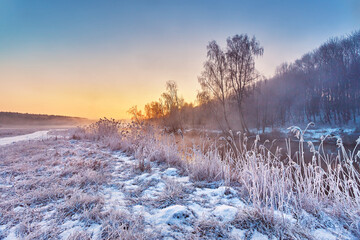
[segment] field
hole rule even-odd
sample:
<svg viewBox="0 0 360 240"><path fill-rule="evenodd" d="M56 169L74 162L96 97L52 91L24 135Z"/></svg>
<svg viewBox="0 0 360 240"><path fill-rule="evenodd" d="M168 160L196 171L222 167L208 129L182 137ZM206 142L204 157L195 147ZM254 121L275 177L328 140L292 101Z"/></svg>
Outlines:
<svg viewBox="0 0 360 240"><path fill-rule="evenodd" d="M360 157L357 149L358 139L355 148L350 152L345 149L340 139L337 140L339 155L331 156L322 153L322 145L313 146L309 143L311 160L304 159L304 131L295 127L290 129L298 138L298 149L289 149L286 158L279 155L280 151L269 151L269 143L258 138L251 143L243 134L230 132L228 137L209 137L206 132L194 138L180 132L169 134L151 126L132 123L126 124L104 119L88 127L50 132L29 138L18 137L17 142L0 145L0 239L255 239L358 239L360 230L360 208L359 173L356 169Z"/></svg>

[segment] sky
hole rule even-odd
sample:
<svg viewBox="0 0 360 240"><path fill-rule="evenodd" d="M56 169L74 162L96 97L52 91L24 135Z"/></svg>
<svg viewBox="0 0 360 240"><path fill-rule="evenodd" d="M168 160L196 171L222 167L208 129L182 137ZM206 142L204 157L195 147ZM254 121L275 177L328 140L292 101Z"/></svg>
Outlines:
<svg viewBox="0 0 360 240"><path fill-rule="evenodd" d="M157 100L165 89L165 81L172 80L177 82L180 94L189 102L193 102L200 87L197 78L201 73L206 56L206 46L212 39L225 48L227 38L236 34L247 34L256 38L264 48L264 55L256 61L256 67L260 73L270 78L274 73L277 66L284 62L292 62L306 53L313 50L332 37L345 36L356 30L360 30L360 0L322 0L264 1L166 0L97 1L91 0L78 1L58 0L0 0L0 111L9 111L77 116L95 119L106 116L118 119L129 117L126 110L135 105L141 108L150 101Z"/></svg>

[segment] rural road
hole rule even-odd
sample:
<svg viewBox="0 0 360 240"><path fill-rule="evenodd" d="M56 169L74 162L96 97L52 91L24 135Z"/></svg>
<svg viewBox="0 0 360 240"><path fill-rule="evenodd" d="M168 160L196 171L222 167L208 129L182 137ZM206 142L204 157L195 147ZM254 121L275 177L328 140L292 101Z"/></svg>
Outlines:
<svg viewBox="0 0 360 240"><path fill-rule="evenodd" d="M42 139L47 138L48 130L42 130L44 131L39 131L29 134L28 134L17 136L10 137L0 138L0 146L6 145L9 144L20 141L30 140L37 139Z"/></svg>

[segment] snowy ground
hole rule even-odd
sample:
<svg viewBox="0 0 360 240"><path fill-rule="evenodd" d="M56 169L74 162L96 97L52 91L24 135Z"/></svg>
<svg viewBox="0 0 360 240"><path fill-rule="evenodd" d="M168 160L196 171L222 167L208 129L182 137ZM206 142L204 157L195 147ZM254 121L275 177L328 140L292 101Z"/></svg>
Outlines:
<svg viewBox="0 0 360 240"><path fill-rule="evenodd" d="M0 146L9 144L21 141L27 141L37 139L43 139L47 138L48 130L43 130L45 131L38 131L33 133L22 135L17 136L0 138Z"/></svg>
<svg viewBox="0 0 360 240"><path fill-rule="evenodd" d="M279 239L276 234L282 226L291 229L291 233L299 239L355 239L343 231L339 223L330 221L326 216L315 216L306 213L300 218L275 212L276 218L269 221L253 215L253 208L242 199L241 188L224 186L222 182L192 182L188 176L182 175L176 168L151 162L146 172L141 172L138 168L138 160L119 151L111 151L95 142L55 138L46 136L46 130L32 134L0 140L0 169L0 239L129 239ZM283 239L293 239L284 234ZM18 143L12 143L21 140L28 140ZM30 138L43 140L30 140Z"/></svg>

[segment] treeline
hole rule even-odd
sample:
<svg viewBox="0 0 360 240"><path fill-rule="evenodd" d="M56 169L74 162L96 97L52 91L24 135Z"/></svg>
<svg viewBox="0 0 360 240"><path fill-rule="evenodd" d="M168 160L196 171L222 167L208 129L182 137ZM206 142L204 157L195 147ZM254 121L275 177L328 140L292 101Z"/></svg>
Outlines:
<svg viewBox="0 0 360 240"><path fill-rule="evenodd" d="M0 126L2 125L6 126L15 125L70 125L79 124L83 123L84 124L89 122L90 121L84 118L54 115L38 114L21 113L15 112L0 112Z"/></svg>
<svg viewBox="0 0 360 240"><path fill-rule="evenodd" d="M263 54L264 50L254 36L252 39L245 34L228 37L226 48L222 49L214 40L207 45L207 57L201 75L197 78L202 90L198 92L196 103L186 103L183 98L179 97L176 82L167 82L166 89L159 100L147 104L143 113L135 107L129 110L135 120L144 119L162 124L174 130L185 127L198 127L202 126L219 128L225 131L232 129L247 131L251 128L263 129L270 127L312 122L327 124L348 124L357 122L360 114L360 30L346 37L331 39L318 48L292 63L285 63L277 68L275 76L269 79L264 79L255 69L255 59Z"/></svg>
<svg viewBox="0 0 360 240"><path fill-rule="evenodd" d="M305 123L311 121L319 123L340 125L353 123L356 124L360 113L360 31L343 38L335 38L331 39L312 52L306 54L301 58L290 64L285 63L278 67L275 76L271 79L256 83L258 90L248 101L256 104L257 111L253 117L259 124L267 126L275 124L279 125L284 125L290 123Z"/></svg>

